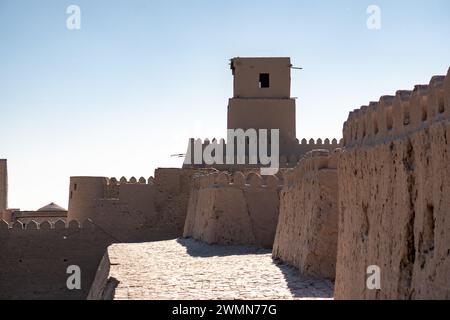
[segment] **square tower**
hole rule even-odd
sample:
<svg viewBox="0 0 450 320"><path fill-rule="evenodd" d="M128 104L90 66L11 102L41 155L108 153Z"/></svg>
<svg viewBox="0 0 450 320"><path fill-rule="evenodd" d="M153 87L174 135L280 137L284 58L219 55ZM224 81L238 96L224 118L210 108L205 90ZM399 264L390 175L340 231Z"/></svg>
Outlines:
<svg viewBox="0 0 450 320"><path fill-rule="evenodd" d="M288 155L295 152L295 148L297 143L296 136L296 125L295 121L296 115L295 99L290 97L291 72L291 63L290 58L235 58L231 59L231 68L234 78L234 89L233 98L229 99L227 129L241 129L245 130L252 129L279 129L280 135L280 154Z"/></svg>
<svg viewBox="0 0 450 320"><path fill-rule="evenodd" d="M1 218L1 214L5 212L8 207L7 196L8 198L8 188L7 167L7 160L5 159L0 159L0 220Z"/></svg>
<svg viewBox="0 0 450 320"><path fill-rule="evenodd" d="M233 98L247 98L245 99L254 98L290 99L291 71L291 63L290 58L283 58L269 57L267 58L235 58L231 59L231 68L234 79L234 86Z"/></svg>

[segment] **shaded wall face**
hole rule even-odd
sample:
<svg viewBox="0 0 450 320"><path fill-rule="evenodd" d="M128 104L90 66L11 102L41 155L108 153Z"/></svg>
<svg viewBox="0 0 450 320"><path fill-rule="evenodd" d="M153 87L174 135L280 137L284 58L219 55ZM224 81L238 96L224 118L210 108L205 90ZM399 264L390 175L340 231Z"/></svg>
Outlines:
<svg viewBox="0 0 450 320"><path fill-rule="evenodd" d="M160 168L155 170L155 179L150 183L138 182L134 179L127 180L122 178L120 183L115 179L80 177L71 177L71 196L69 206L69 220L75 217L90 218L99 227L113 237L118 242L137 242L173 239L182 235L186 215L192 176L197 170L191 169L182 169Z"/></svg>
<svg viewBox="0 0 450 320"><path fill-rule="evenodd" d="M3 159L0 159L0 218L2 218L2 213L4 213L8 206L7 198L8 196L8 189L7 168L7 161Z"/></svg>
<svg viewBox="0 0 450 320"><path fill-rule="evenodd" d="M77 300L86 299L88 293L96 274L97 268L108 245L112 243L112 239L100 230L94 227L85 229L75 228L25 230L21 229L3 229L3 224L0 228L0 299L66 299ZM66 283L68 277L67 268L72 265L78 265L81 270L81 290L68 290Z"/></svg>
<svg viewBox="0 0 450 320"><path fill-rule="evenodd" d="M339 163L339 245L335 294L337 299L375 299L450 299L450 196L450 140L450 123L445 120L407 136L375 145L348 149L344 151ZM366 285L366 268L372 264L381 267L381 290L369 290Z"/></svg>
<svg viewBox="0 0 450 320"><path fill-rule="evenodd" d="M75 220L84 221L84 220L92 217L96 212L96 200L104 198L106 185L107 185L107 179L103 177L71 177L70 182L69 196L68 217L69 220Z"/></svg>
<svg viewBox="0 0 450 320"><path fill-rule="evenodd" d="M91 218L94 222L120 242L140 242L173 239L181 236L187 209L187 200L189 196L190 170L157 169L155 177L155 184L121 183L118 187L117 199L97 199L95 212Z"/></svg>
<svg viewBox="0 0 450 320"><path fill-rule="evenodd" d="M155 175L155 184L124 183L109 189L119 197L112 199L104 198L106 178L71 178L71 190L80 194L73 194L71 208L76 215L90 218L93 222L82 228L74 227L67 228L61 227L61 221L57 222L58 228L50 229L50 224L36 228L33 222L27 229L5 229L5 225L0 221L0 281L0 299L85 299L95 276L98 266L107 246L112 243L163 240L180 237L182 233L186 214L192 175L198 170L166 169L158 169ZM67 277L66 270L69 265L79 265L82 273L82 290L69 291L66 286ZM118 189L117 193L111 189Z"/></svg>
<svg viewBox="0 0 450 320"><path fill-rule="evenodd" d="M171 230L172 238L181 237L183 233L183 230L188 208L188 203L191 191L192 177L199 171L194 169L174 169L160 168L155 171L155 208L158 213L159 219L165 226Z"/></svg>
<svg viewBox="0 0 450 320"><path fill-rule="evenodd" d="M166 239L158 228L159 222L157 219L154 207L154 186L146 184L133 184L123 183L117 186L119 198L108 199L104 198L96 200L95 211L91 217L92 221L106 232L114 237L117 242L137 242Z"/></svg>
<svg viewBox="0 0 450 320"><path fill-rule="evenodd" d="M290 58L236 58L232 60L232 65L234 77L234 98L290 98L290 88L291 76L290 78L291 67ZM264 82L268 81L268 87L261 87L260 79Z"/></svg>

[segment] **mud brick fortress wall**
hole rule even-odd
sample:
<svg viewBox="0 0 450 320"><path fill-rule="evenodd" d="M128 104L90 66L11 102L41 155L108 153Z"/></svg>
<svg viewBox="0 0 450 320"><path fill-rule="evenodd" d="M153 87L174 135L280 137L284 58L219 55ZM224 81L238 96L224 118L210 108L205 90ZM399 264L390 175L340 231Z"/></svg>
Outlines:
<svg viewBox="0 0 450 320"><path fill-rule="evenodd" d="M243 171L254 168L259 168L262 166L259 162L255 165L250 164L249 157L246 156L244 164L238 164L238 159L235 157L232 164L227 164L227 145L223 139L219 140L215 138L211 140L207 139L203 140L199 139L190 139L188 147L187 156L183 165L183 168L214 168L219 170L232 171ZM342 146L343 140L338 141L337 139L319 139L316 140L312 139L309 140L303 139L301 141L295 140L295 143L292 143L289 150L283 150L288 153L279 154L279 164L280 168L292 168L296 166L299 160L303 158L310 151L319 149L333 151ZM195 164L195 158L193 150L203 150L214 143L221 145L222 150L223 157L222 164L207 165L203 160L201 164ZM235 155L237 148L235 142ZM270 150L270 144L267 149ZM246 150L248 150L248 146L246 146Z"/></svg>
<svg viewBox="0 0 450 320"><path fill-rule="evenodd" d="M58 221L54 224L49 222L43 222L39 224L33 222L23 225L19 222L9 225L0 219L0 299L85 299L94 280L98 265L108 245L112 243L113 239L91 223L85 222L81 227L79 222L73 221L66 225L64 221ZM66 272L69 265L78 265L81 269L81 290L69 290L65 284L69 276Z"/></svg>
<svg viewBox="0 0 450 320"><path fill-rule="evenodd" d="M123 177L119 180L115 178L93 177L72 177L70 182L69 219L83 220L89 218L104 231L113 236L117 242L138 242L171 239L182 236L191 186L191 177L197 171L193 169L156 169L154 178L127 179Z"/></svg>
<svg viewBox="0 0 450 320"><path fill-rule="evenodd" d="M429 85L416 86L413 91L398 91L395 96L383 96L380 100L351 113L344 127L344 149L339 160L339 233L335 297L339 299L414 299L431 298L450 299L450 130L450 69L448 75L433 77ZM381 290L368 290L366 286L366 270L371 264L381 267Z"/></svg>
<svg viewBox="0 0 450 320"><path fill-rule="evenodd" d="M85 299L88 293L105 250L112 243L140 242L173 239L182 236L191 186L191 180L194 173L208 173L210 169L197 170L185 169L156 169L154 178L147 179L121 179L98 177L72 177L70 183L70 192L68 224L63 221L32 221L24 225L18 221L10 225L0 219L0 299ZM69 276L66 272L68 265L80 266L82 274L82 290L67 290L66 281ZM85 221L80 228L78 221Z"/></svg>
<svg viewBox="0 0 450 320"><path fill-rule="evenodd" d="M337 223L338 219L337 196L338 183L337 170L338 150L331 153L327 150L319 150L310 152L299 162L297 166L285 175L284 187L280 195L280 212L273 250L273 256L282 260L298 268L303 274L334 279L335 275L338 229Z"/></svg>
<svg viewBox="0 0 450 320"><path fill-rule="evenodd" d="M258 174L260 165L195 165L189 151L183 169L156 169L154 178L136 178L71 177L68 223L47 221L7 224L0 220L0 299L27 298L85 299L105 250L112 243L140 242L189 237L216 244L241 244L273 247L273 256L294 265L304 274L335 279L335 299L391 299L450 298L450 75L433 77L429 85L416 86L413 91L398 91L395 96L383 96L379 100L350 113L343 130L343 140L296 140L295 99L290 97L290 60L286 58L234 58L231 62L234 78L234 93L229 102L228 129L262 129L280 128L280 172L275 176L262 176ZM8 219L6 161L0 159L0 214ZM82 291L68 291L66 270L69 265L79 265L82 271ZM375 264L381 268L381 290L369 290L366 285L367 267ZM203 151L211 142L191 139L188 150L199 146ZM266 88L266 82L269 74L271 86Z"/></svg>
<svg viewBox="0 0 450 320"><path fill-rule="evenodd" d="M279 213L279 199L280 179L276 176L261 176L255 172L237 172L233 175L223 172L199 176L194 179L191 195L189 201L188 212L184 229L184 237L191 237L212 244L235 245L239 244L256 245L266 247L272 247Z"/></svg>

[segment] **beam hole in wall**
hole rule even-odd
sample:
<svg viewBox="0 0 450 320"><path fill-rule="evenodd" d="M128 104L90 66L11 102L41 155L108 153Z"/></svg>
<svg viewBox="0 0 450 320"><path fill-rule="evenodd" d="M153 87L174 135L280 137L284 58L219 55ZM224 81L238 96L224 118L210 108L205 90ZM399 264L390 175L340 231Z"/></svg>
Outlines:
<svg viewBox="0 0 450 320"><path fill-rule="evenodd" d="M440 113L444 113L445 109L444 99L443 98L439 98L438 107L438 112Z"/></svg>
<svg viewBox="0 0 450 320"><path fill-rule="evenodd" d="M427 113L426 108L422 107L422 113L421 118L422 122L426 121L427 119Z"/></svg>
<svg viewBox="0 0 450 320"><path fill-rule="evenodd" d="M259 78L259 87L262 88L269 88L270 86L270 74L266 73L260 73Z"/></svg>
<svg viewBox="0 0 450 320"><path fill-rule="evenodd" d="M387 120L387 130L389 131L393 129L393 122L392 109L389 109L387 113L387 117L386 122Z"/></svg>
<svg viewBox="0 0 450 320"><path fill-rule="evenodd" d="M406 126L410 124L410 115L408 110L405 110L404 113L403 120L403 124Z"/></svg>

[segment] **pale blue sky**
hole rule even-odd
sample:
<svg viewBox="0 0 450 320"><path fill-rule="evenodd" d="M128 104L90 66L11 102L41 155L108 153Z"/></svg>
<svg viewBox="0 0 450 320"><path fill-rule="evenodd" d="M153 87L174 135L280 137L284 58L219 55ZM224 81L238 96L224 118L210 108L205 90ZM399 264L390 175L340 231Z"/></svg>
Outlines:
<svg viewBox="0 0 450 320"><path fill-rule="evenodd" d="M128 176L151 176L155 167L181 166L181 159L170 158L170 154L184 152L188 137L225 137L227 100L232 95L232 78L228 63L233 56L290 56L295 65L302 66L305 70L293 72L292 95L297 97L297 133L299 138L340 138L343 124L350 110L398 89L408 89L417 83L427 83L432 75L446 73L450 63L450 2L446 0L414 1L330 1L196 0L186 1L96 0L28 0L0 0L0 158L8 158L9 164L10 208L35 209L52 201L67 206L70 175ZM66 8L72 4L79 5L82 12L80 31L69 31L66 27ZM380 6L382 13L382 29L378 31L368 30L366 8L372 4Z"/></svg>

